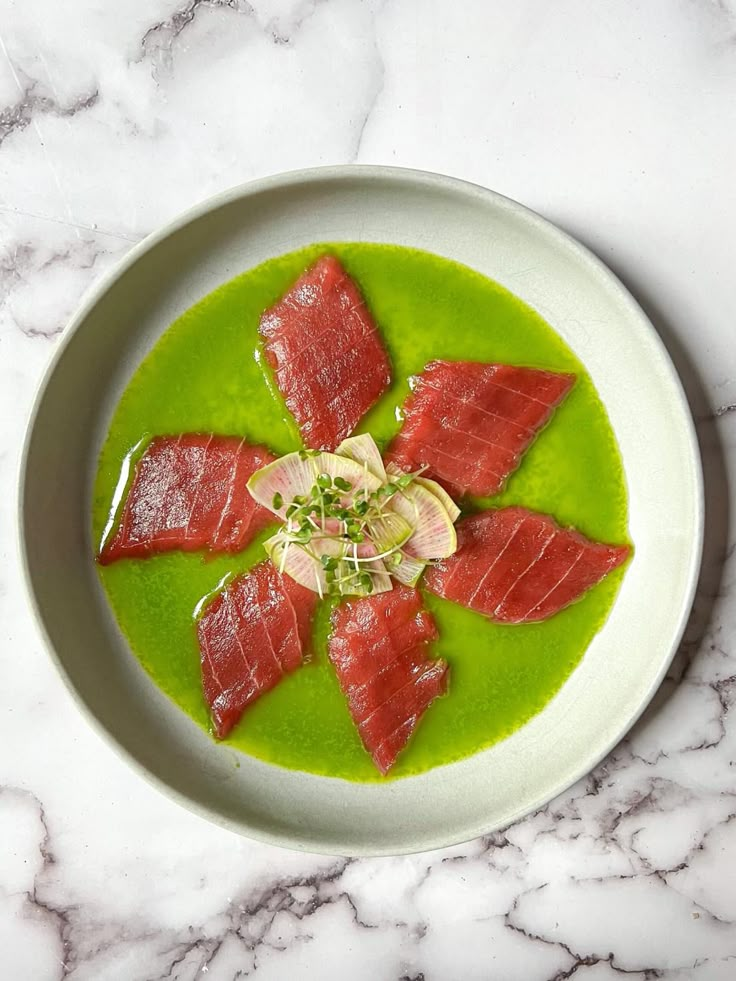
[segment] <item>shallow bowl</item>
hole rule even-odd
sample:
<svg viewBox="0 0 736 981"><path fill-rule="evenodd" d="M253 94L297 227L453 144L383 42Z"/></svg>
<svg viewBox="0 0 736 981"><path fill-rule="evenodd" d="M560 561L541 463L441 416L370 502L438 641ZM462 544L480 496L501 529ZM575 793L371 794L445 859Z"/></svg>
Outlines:
<svg viewBox="0 0 736 981"><path fill-rule="evenodd" d="M502 827L548 801L590 770L628 730L655 692L679 642L692 602L700 560L703 514L700 462L690 413L673 365L649 321L616 277L588 250L538 215L492 191L438 175L379 167L341 167L286 174L238 187L199 205L141 243L91 291L67 329L43 383L32 414L22 465L20 500L21 545L30 592L52 656L81 707L128 763L165 793L205 817L238 832L286 846L340 854L397 854L447 845ZM459 261L500 282L536 310L551 324L586 366L607 409L621 449L630 497L630 534L637 548L611 615L569 680L540 714L505 741L460 762L388 784L357 784L281 769L216 744L156 688L129 649L112 616L94 566L90 516L92 484L98 456L113 410L134 370L169 324L200 298L235 275L267 259L317 241L380 241L415 247Z"/></svg>

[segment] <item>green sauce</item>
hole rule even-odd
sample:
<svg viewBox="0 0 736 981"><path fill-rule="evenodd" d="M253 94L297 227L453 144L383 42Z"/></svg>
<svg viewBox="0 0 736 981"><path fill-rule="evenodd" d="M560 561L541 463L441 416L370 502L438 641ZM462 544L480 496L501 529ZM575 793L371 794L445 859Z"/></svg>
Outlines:
<svg viewBox="0 0 736 981"><path fill-rule="evenodd" d="M408 393L408 377L434 358L508 362L577 373L577 384L493 505L517 503L546 512L597 540L619 543L627 541L627 497L621 460L607 415L583 366L541 317L502 287L461 265L412 249L370 244L317 245L270 261L230 281L199 302L174 323L137 370L116 411L101 455L95 488L93 521L95 541L100 541L125 455L146 435L194 431L244 435L280 454L300 447L299 437L279 398L269 391L255 356L259 315L286 291L311 260L330 248L358 281L381 330L392 359L394 386L361 424L384 446L398 428L395 411ZM435 616L441 637L431 651L451 664L450 694L432 704L391 774L395 779L465 757L506 737L543 708L573 671L613 604L623 573L619 569L574 605L541 625L503 626L428 594L425 603ZM209 728L208 712L201 693L199 659L192 616L195 606L226 574L243 572L265 556L260 544L268 531L242 555L206 560L195 554L170 554L143 561L123 560L99 571L119 623L140 661L157 684L203 728ZM315 658L248 709L227 742L240 750L281 766L358 781L381 780L361 745L325 652L329 612L324 603L317 620Z"/></svg>

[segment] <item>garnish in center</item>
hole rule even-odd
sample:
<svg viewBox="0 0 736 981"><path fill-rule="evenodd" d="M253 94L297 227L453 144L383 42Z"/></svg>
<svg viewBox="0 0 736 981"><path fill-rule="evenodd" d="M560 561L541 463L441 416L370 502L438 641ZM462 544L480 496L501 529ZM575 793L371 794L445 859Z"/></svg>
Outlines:
<svg viewBox="0 0 736 981"><path fill-rule="evenodd" d="M460 511L437 483L421 477L421 470L411 473L387 472L373 438L367 434L347 439L332 453L306 449L288 454L255 472L248 482L248 488L255 500L284 520L283 527L263 544L275 567L321 595L365 595L392 590L394 579L414 586L429 561L450 556L457 547L454 522Z"/></svg>

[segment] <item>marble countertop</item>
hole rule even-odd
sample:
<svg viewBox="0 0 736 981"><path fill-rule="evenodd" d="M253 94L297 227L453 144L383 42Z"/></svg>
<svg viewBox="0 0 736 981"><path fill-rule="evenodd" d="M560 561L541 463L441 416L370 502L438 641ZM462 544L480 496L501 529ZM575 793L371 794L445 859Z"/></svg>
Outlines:
<svg viewBox="0 0 736 981"><path fill-rule="evenodd" d="M168 981L269 979L603 981L615 978L720 981L736 979L736 569L729 515L736 462L736 2L732 0L563 0L558 5L532 0L213 0L0 0L0 665L0 975L13 981ZM501 833L450 850L400 858L349 860L288 852L240 839L185 812L139 780L88 728L54 672L28 610L15 553L15 480L20 443L35 386L82 292L144 235L196 201L243 180L291 168L352 161L416 166L477 181L530 205L590 245L628 284L659 328L682 374L698 424L704 457L708 506L705 565L693 620L667 680L636 729L593 774L542 810Z"/></svg>

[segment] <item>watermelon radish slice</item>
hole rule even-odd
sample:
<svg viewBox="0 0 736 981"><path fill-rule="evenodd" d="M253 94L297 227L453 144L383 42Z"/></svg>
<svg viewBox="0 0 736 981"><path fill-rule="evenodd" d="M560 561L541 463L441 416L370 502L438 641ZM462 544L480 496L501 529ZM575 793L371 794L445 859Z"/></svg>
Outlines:
<svg viewBox="0 0 736 981"><path fill-rule="evenodd" d="M454 523L462 512L453 499L445 489L437 482L431 479L420 476L416 476L412 482L424 487L435 495L441 501L452 521ZM389 462L386 466L385 470L391 476L401 476L403 472L395 463Z"/></svg>
<svg viewBox="0 0 736 981"><path fill-rule="evenodd" d="M397 564L393 564L391 568L392 575L399 581L406 585L413 586L417 584L423 573L426 567L427 563L408 555L405 550L401 550L397 553L401 561Z"/></svg>
<svg viewBox="0 0 736 981"><path fill-rule="evenodd" d="M336 448L335 453L339 455L345 456L362 465L367 466L368 470L380 479L381 483L385 483L387 479L386 471L378 447L370 433L347 438Z"/></svg>
<svg viewBox="0 0 736 981"><path fill-rule="evenodd" d="M438 497L426 488L413 482L406 488L392 497L388 506L406 520L415 530L403 548L409 556L424 560L444 558L454 553L457 547L457 538L453 521Z"/></svg>
<svg viewBox="0 0 736 981"><path fill-rule="evenodd" d="M381 486L381 480L359 463L346 457L326 452L308 455L303 451L297 451L286 455L255 472L247 483L248 490L254 499L285 521L288 506L296 499L307 498L312 488L321 474L328 474L332 479L339 478L351 484L350 497L355 498L361 493L374 491Z"/></svg>

